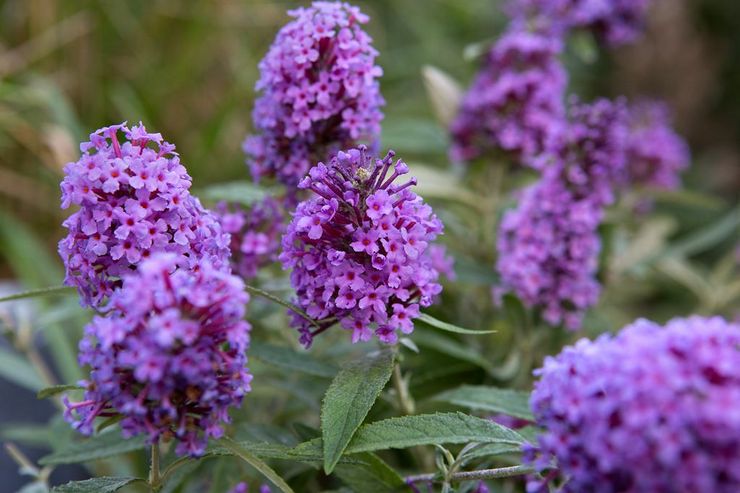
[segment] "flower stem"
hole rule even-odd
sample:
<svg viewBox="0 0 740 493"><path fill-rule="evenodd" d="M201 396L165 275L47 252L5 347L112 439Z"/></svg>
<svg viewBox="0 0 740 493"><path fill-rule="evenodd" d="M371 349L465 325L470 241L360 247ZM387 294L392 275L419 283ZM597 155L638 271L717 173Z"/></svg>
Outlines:
<svg viewBox="0 0 740 493"><path fill-rule="evenodd" d="M477 480L483 480L505 478L526 475L535 471L531 466L518 465L513 466L472 471L464 471L452 473L447 480L451 482L455 482ZM406 477L406 483L429 482L440 479L438 474L433 473Z"/></svg>
<svg viewBox="0 0 740 493"><path fill-rule="evenodd" d="M158 441L151 445L151 458L149 480L149 485L152 492L157 492L161 487L160 462L160 454L159 441Z"/></svg>
<svg viewBox="0 0 740 493"><path fill-rule="evenodd" d="M400 410L406 415L411 415L415 414L415 404L409 393L407 382L403 379L400 368L400 364L397 360L394 365L392 378L393 384L397 394Z"/></svg>

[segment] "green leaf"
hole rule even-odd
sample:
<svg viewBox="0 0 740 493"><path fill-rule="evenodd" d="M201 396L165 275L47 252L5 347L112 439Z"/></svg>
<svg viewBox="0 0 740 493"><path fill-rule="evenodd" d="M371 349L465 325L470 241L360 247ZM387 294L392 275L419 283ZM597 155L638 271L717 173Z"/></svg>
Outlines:
<svg viewBox="0 0 740 493"><path fill-rule="evenodd" d="M1 377L17 385L35 392L38 391L44 387L44 383L32 365L26 360L20 356L0 346L0 377Z"/></svg>
<svg viewBox="0 0 740 493"><path fill-rule="evenodd" d="M197 194L202 198L216 202L223 201L249 206L263 199L269 195L268 191L252 183L244 181L231 182L211 185L198 191Z"/></svg>
<svg viewBox="0 0 740 493"><path fill-rule="evenodd" d="M254 467L284 493L294 493L291 488L278 474L263 461L240 444L228 438L223 438L219 442L222 446L229 450L235 455Z"/></svg>
<svg viewBox="0 0 740 493"><path fill-rule="evenodd" d="M114 430L93 437L86 441L74 443L64 449L41 458L39 462L42 465L54 465L78 463L107 458L129 452L144 449L146 446L146 438L141 436L124 439L119 433Z"/></svg>
<svg viewBox="0 0 740 493"><path fill-rule="evenodd" d="M663 252L655 255L647 260L649 261L659 260L668 257L688 257L703 252L726 239L731 238L736 235L740 226L740 207L736 207L723 216L715 222L695 232L688 235L674 244Z"/></svg>
<svg viewBox="0 0 740 493"><path fill-rule="evenodd" d="M490 373L495 371L495 369L489 360L472 348L464 345L456 340L438 333L427 330L417 330L415 332L415 341L418 346L429 348L456 359L474 364L484 369Z"/></svg>
<svg viewBox="0 0 740 493"><path fill-rule="evenodd" d="M50 444L50 430L49 426L44 425L20 423L4 423L0 430L0 437L4 440L23 443L24 444L42 448L49 448Z"/></svg>
<svg viewBox="0 0 740 493"><path fill-rule="evenodd" d="M420 316L415 319L423 322L433 327L446 331L454 333L476 335L494 333L497 331L493 330L473 330L459 327L449 323L441 321L425 313L421 313Z"/></svg>
<svg viewBox="0 0 740 493"><path fill-rule="evenodd" d="M32 298L43 296L72 294L75 289L73 287L63 286L54 286L56 287L51 287L29 290L0 297L0 302L4 302L23 299Z"/></svg>
<svg viewBox="0 0 740 493"><path fill-rule="evenodd" d="M399 153L430 154L444 153L447 147L448 137L444 128L436 123L427 119L415 118L386 118L384 122L381 136L382 148L395 150Z"/></svg>
<svg viewBox="0 0 740 493"><path fill-rule="evenodd" d="M353 362L343 367L332 382L323 399L321 415L321 425L324 455L324 469L326 474L330 474L355 432L362 423L380 393L390 378L394 362L394 354L389 350L384 350L376 354L369 356L357 362Z"/></svg>
<svg viewBox="0 0 740 493"><path fill-rule="evenodd" d="M468 461L479 458L488 457L499 455L517 453L521 452L521 445L515 445L499 443L492 443L490 444L483 444L471 450L464 455L464 460Z"/></svg>
<svg viewBox="0 0 740 493"><path fill-rule="evenodd" d="M59 394L63 392L75 390L84 390L84 388L77 385L67 384L62 384L44 388L38 391L37 396L38 399L45 399Z"/></svg>
<svg viewBox="0 0 740 493"><path fill-rule="evenodd" d="M403 478L393 469L381 459L372 453L362 453L355 456L363 461L361 464L342 464L338 465L335 471L336 475L356 493L398 493L404 491L410 491Z"/></svg>
<svg viewBox="0 0 740 493"><path fill-rule="evenodd" d="M73 481L53 488L52 493L111 493L117 491L123 487L134 482L143 482L144 480L140 478L128 477L99 477L81 481Z"/></svg>
<svg viewBox="0 0 740 493"><path fill-rule="evenodd" d="M457 412L458 413L441 413L398 417L384 420L362 426L357 432L347 448L346 453L352 453L383 450L393 448L404 448L421 445L455 444L472 442L489 443L500 443L518 445L525 443L525 439L516 432L491 421Z"/></svg>
<svg viewBox="0 0 740 493"><path fill-rule="evenodd" d="M510 389L505 389L487 386L464 385L458 388L438 394L432 400L445 402L475 410L480 410L500 413L531 421L535 421L529 409L529 393Z"/></svg>
<svg viewBox="0 0 740 493"><path fill-rule="evenodd" d="M298 306L283 299L269 292L253 286L246 284L244 289L251 294L262 297L287 308L291 310L317 328L321 328L316 321Z"/></svg>
<svg viewBox="0 0 740 493"><path fill-rule="evenodd" d="M271 365L320 377L325 377L330 378L337 374L338 368L333 365L326 363L315 358L306 352L299 352L286 348L260 342L254 341L251 346L249 351L249 355Z"/></svg>

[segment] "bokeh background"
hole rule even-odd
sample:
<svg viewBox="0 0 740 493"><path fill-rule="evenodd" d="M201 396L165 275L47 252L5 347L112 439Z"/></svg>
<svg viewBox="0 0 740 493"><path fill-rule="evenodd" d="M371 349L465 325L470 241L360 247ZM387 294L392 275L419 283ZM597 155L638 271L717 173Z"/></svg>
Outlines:
<svg viewBox="0 0 740 493"><path fill-rule="evenodd" d="M214 183L248 179L240 144L250 129L257 65L280 26L286 22L285 10L305 2L257 0L97 0L0 0L0 279L33 287L59 284L62 268L54 253L66 212L59 209L59 183L64 164L78 157L78 143L97 128L117 121L141 121L176 145L197 189ZM738 202L740 183L740 2L733 0L655 0L645 35L633 45L592 54L593 46L575 41L567 59L573 91L583 96L649 95L665 99L674 110L677 129L691 144L694 164L684 176L687 191L670 209L680 220L670 234L679 236L711 222ZM437 66L466 86L474 74L476 48L494 39L507 22L495 0L380 0L355 2L373 19L367 27L380 53L378 61L385 71L380 85L387 101L382 147L392 147L407 159L445 168L446 134L436 121L422 82L421 68L426 65ZM52 411L13 384L1 381L0 421L9 422ZM21 483L14 464L0 452L0 490L13 492ZM708 248L696 262L711 264L722 252ZM679 288L671 302L677 306L686 295ZM62 473L72 477L78 472L70 468Z"/></svg>

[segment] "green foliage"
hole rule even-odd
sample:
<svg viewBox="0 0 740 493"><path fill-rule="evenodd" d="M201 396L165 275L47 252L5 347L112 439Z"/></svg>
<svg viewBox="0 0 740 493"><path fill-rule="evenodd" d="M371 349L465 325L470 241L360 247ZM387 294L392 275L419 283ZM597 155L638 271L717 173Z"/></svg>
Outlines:
<svg viewBox="0 0 740 493"><path fill-rule="evenodd" d="M55 465L79 463L103 459L138 450L144 449L146 445L145 437L141 436L125 439L120 435L120 431L116 430L112 430L92 437L86 440L74 443L63 449L41 458L38 462L42 465Z"/></svg>
<svg viewBox="0 0 740 493"><path fill-rule="evenodd" d="M68 391L77 390L81 390L84 388L77 385L70 385L67 384L63 385L57 385L49 387L44 388L38 391L37 396L38 399L43 399L55 396L59 394Z"/></svg>
<svg viewBox="0 0 740 493"><path fill-rule="evenodd" d="M283 493L293 493L293 489L271 468L265 462L238 443L228 438L224 438L220 442L223 447L230 451L235 455L255 468Z"/></svg>
<svg viewBox="0 0 740 493"><path fill-rule="evenodd" d="M394 353L388 349L375 354L369 355L361 360L344 366L333 380L324 397L321 412L321 423L324 457L324 469L327 474L331 473L354 434L365 418L382 390L390 378L394 362Z"/></svg>
<svg viewBox="0 0 740 493"><path fill-rule="evenodd" d="M36 371L27 360L5 348L0 347L0 377L12 382L20 386L35 392L41 390L44 386L43 381Z"/></svg>
<svg viewBox="0 0 740 493"><path fill-rule="evenodd" d="M474 410L485 411L504 414L515 417L532 421L534 419L529 408L529 393L508 389L485 386L464 385L458 388L444 392L436 396L434 400L449 403Z"/></svg>
<svg viewBox="0 0 740 493"><path fill-rule="evenodd" d="M255 341L251 346L249 355L271 365L319 377L331 378L336 374L338 369L333 365L317 359L305 352L298 352L284 347L278 346L263 342Z"/></svg>
<svg viewBox="0 0 740 493"><path fill-rule="evenodd" d="M491 421L457 412L396 417L364 425L359 429L346 449L346 453L352 453L383 450L394 448L406 448L421 445L457 444L472 442L520 445L526 441L520 434Z"/></svg>
<svg viewBox="0 0 740 493"><path fill-rule="evenodd" d="M135 482L143 482L144 480L139 478L125 477L100 477L82 481L75 481L56 487L51 491L54 493L111 493L117 491L126 486Z"/></svg>

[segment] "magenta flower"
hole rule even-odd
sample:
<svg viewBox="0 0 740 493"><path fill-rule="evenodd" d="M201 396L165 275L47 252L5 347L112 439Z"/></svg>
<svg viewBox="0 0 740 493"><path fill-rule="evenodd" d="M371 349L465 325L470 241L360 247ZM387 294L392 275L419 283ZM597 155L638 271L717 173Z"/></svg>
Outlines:
<svg viewBox="0 0 740 493"><path fill-rule="evenodd" d="M74 403L67 401L66 419L84 434L92 433L95 418L120 415L124 437L145 433L152 444L160 438L178 439L177 454L197 456L204 452L208 437L219 438L223 433L222 424L229 422L228 408L240 406L244 395L250 390L251 376L245 368L250 326L244 319L245 306L249 299L242 282L236 277L214 268L208 260L202 260L191 270L177 268L178 260L176 254L158 253L124 276L122 287L111 295L107 316L98 316L85 328L85 335L80 344L79 363L91 368L89 380L81 383L86 387L84 400Z"/></svg>
<svg viewBox="0 0 740 493"><path fill-rule="evenodd" d="M603 335L594 341L582 340L553 357L548 357L536 373L539 377L531 399L531 406L538 424L546 430L538 438L537 447L527 452L527 460L543 470L556 466L566 482L561 491L567 493L594 491L635 493L648 492L698 492L731 493L740 491L740 376L740 327L721 318L693 316L685 319L674 319L664 326L642 319L626 327L617 336ZM529 491L539 491L534 481Z"/></svg>
<svg viewBox="0 0 740 493"><path fill-rule="evenodd" d="M361 142L375 144L379 137L382 114L380 108L384 103L379 91L378 79L382 74L381 68L374 63L378 52L371 45L372 40L360 26L370 20L357 8L345 3L316 1L309 8L299 8L288 12L294 19L281 29L265 58L260 63L260 78L255 88L262 93L255 103L253 118L256 134L248 137L243 145L254 180L266 176L274 177L292 189L316 162L327 159L333 151L354 146Z"/></svg>
<svg viewBox="0 0 740 493"><path fill-rule="evenodd" d="M216 267L228 267L228 235L224 233L215 219L189 192L191 181L172 146L164 141L159 133L147 133L143 124L129 128L122 124L101 129L90 135L90 141L81 144L82 157L65 167L65 177L61 184L63 209L75 204L80 208L63 223L70 233L59 242L59 251L66 268L65 284L77 287L84 305L101 306L121 282L121 277L131 271L143 259L158 251L177 253L180 266L190 268L197 264L201 257L205 257ZM121 131L127 138L122 145L118 140Z"/></svg>
<svg viewBox="0 0 740 493"><path fill-rule="evenodd" d="M394 183L398 177L408 172L408 167L400 159L394 164L392 151L381 161L368 156L363 148L338 153L328 164L319 163L298 186L314 191L314 197L299 204L283 239L283 252L279 255L285 269L292 269L291 281L297 295L296 303L318 321L319 330L298 316L293 317L293 324L301 333L301 343L310 345L314 335L337 322L346 330L351 331L353 342L369 340L374 333L384 343L395 343L398 332L409 333L413 330L413 319L419 316L419 308L429 306L442 289L438 282L439 272L435 265L445 264L443 251L429 247L444 227L427 205L409 188L416 183L413 179L401 185Z"/></svg>

